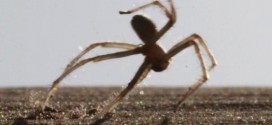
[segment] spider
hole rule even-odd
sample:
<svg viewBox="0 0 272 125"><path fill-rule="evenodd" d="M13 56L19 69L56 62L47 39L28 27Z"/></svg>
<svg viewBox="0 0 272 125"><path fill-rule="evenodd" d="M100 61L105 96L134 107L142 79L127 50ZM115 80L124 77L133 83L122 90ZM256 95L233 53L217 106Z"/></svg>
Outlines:
<svg viewBox="0 0 272 125"><path fill-rule="evenodd" d="M189 87L184 96L180 99L174 109L177 110L177 107L190 95L209 79L209 71L213 69L216 66L217 62L213 54L204 41L198 34L193 34L175 45L169 50L165 51L160 45L156 43L176 22L176 14L174 6L172 0L167 1L170 6L170 9L165 7L160 1L154 0L154 1L127 11L120 11L119 14L131 14L138 11L151 6L156 6L160 8L164 13L169 20L159 31L153 22L147 17L143 15L135 15L132 19L131 24L134 30L137 34L139 38L143 41L143 45L136 45L127 43L117 42L106 42L96 43L92 44L86 48L69 63L66 67L64 71L53 83L50 89L46 99L41 109L44 110L49 100L52 96L55 90L57 90L59 83L68 75L75 70L84 65L90 62L97 62L139 54L142 54L145 58L142 64L131 81L130 81L125 89L109 104L97 115L101 117L112 110L132 89L144 79L151 70L158 72L164 71L169 65L171 61L171 58L183 50L193 45L197 56L200 62L203 74L200 79L190 87ZM114 48L125 49L125 51L123 51L107 54L85 59L81 59L81 57L96 47ZM207 53L209 58L211 62L211 65L208 70L207 68L200 51L199 45L201 45Z"/></svg>

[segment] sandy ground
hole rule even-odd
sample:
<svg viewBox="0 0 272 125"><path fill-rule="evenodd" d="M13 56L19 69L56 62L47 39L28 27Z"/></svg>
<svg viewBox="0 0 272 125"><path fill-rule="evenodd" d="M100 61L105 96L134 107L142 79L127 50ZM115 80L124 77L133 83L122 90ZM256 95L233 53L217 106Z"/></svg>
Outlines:
<svg viewBox="0 0 272 125"><path fill-rule="evenodd" d="M0 89L0 124L22 125L35 124L66 124L70 125L75 124L86 124L90 125L97 124L115 124L122 125L163 124L233 124L272 124L272 88L202 88L184 102L176 113L173 112L173 105L175 105L184 92L184 88L138 88L132 92L128 98L118 105L112 113L108 114L105 118L98 120L94 117L96 112L111 101L121 89L119 88L61 88L52 99L49 106L53 108L42 113L37 110L37 107L45 97L47 89L43 88L7 88L3 89Z"/></svg>

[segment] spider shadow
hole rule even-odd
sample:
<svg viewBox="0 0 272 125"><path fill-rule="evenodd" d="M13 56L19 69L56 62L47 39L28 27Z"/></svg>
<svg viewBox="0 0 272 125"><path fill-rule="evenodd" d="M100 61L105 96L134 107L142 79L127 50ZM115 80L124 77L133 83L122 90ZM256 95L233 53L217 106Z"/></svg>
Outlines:
<svg viewBox="0 0 272 125"><path fill-rule="evenodd" d="M173 124L173 120L171 123L171 117L172 117L177 113L179 109L184 109L189 108L184 104L183 104L179 106L175 105L173 105L173 107L172 111L171 111L165 115L165 116L159 125L172 125Z"/></svg>
<svg viewBox="0 0 272 125"><path fill-rule="evenodd" d="M169 116L165 116L165 117L159 125L166 125L170 124L170 122L169 124L170 120Z"/></svg>
<svg viewBox="0 0 272 125"><path fill-rule="evenodd" d="M26 119L21 117L17 117L19 118L16 118L12 124L13 125L28 125L28 123Z"/></svg>
<svg viewBox="0 0 272 125"><path fill-rule="evenodd" d="M102 124L111 118L113 114L112 113L109 113L105 114L106 115L102 118L99 118L89 125L101 125Z"/></svg>

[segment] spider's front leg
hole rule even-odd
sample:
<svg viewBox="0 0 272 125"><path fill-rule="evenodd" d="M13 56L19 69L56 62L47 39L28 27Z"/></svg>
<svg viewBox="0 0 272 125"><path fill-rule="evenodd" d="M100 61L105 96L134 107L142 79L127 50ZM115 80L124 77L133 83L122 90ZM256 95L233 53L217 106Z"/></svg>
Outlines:
<svg viewBox="0 0 272 125"><path fill-rule="evenodd" d="M176 21L176 13L173 2L172 0L168 0L168 2L170 5L170 11L159 1L158 0L154 0L153 2L140 6L130 10L124 11L120 11L120 14L130 14L140 10L151 6L154 5L158 6L165 14L168 18L169 19L167 23L159 30L156 36L156 39L153 41L156 41L162 37L175 23Z"/></svg>
<svg viewBox="0 0 272 125"><path fill-rule="evenodd" d="M160 9L164 11L168 18L172 18L172 12L175 12L174 9L172 2L172 0L168 0L169 4L170 2L171 8L171 12L169 12L167 8L159 1L157 0L155 0L150 3L140 6L130 10L123 11L119 11L120 14L130 14L146 8L154 5L158 6Z"/></svg>
<svg viewBox="0 0 272 125"><path fill-rule="evenodd" d="M165 60L169 59L177 54L186 48L187 48L190 46L194 46L195 50L196 53L200 62L203 74L201 78L195 83L190 87L188 89L183 97L182 97L174 108L175 112L177 110L179 105L196 90L202 85L209 79L209 70L210 70L215 67L215 66L217 63L216 59L215 59L213 54L204 41L199 35L195 34L194 34L189 37L175 45L169 50L165 57L162 58L167 59ZM208 70L205 63L200 51L200 49L197 42L194 40L198 40L200 43L204 48L208 54L212 64Z"/></svg>

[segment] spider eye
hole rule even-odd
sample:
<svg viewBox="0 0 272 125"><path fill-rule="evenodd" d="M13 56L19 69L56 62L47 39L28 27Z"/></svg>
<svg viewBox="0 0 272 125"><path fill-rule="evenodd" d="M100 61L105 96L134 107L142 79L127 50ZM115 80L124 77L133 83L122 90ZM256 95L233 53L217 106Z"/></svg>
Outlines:
<svg viewBox="0 0 272 125"><path fill-rule="evenodd" d="M152 21L148 18L142 15L135 15L132 20L131 23L133 28L139 37L143 42L151 42L152 40L155 36L157 32L156 27Z"/></svg>

